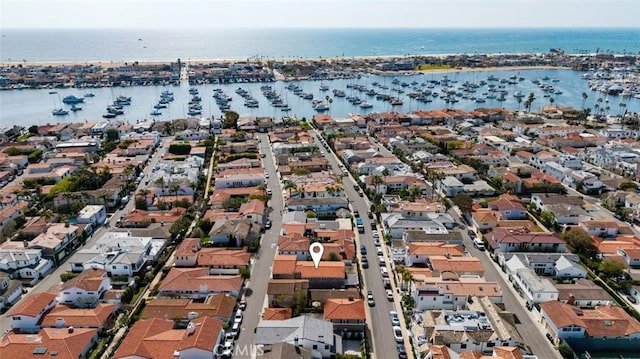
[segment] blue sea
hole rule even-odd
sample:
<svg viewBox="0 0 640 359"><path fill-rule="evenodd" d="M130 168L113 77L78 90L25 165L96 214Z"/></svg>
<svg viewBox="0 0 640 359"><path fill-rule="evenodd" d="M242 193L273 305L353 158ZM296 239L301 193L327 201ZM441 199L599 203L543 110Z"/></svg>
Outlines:
<svg viewBox="0 0 640 359"><path fill-rule="evenodd" d="M41 62L130 61L165 61L207 59L243 59L254 57L283 59L299 58L468 53L523 53L546 52L553 47L572 53L640 53L640 29L592 29L532 30L461 29L455 30L419 29L321 29L203 30L14 30L1 29L0 61ZM49 94L49 90L24 90L0 91L0 126L101 120L107 106L119 95L132 96L133 102L118 119L132 123L149 117L163 90L174 91L176 100L156 119L165 120L185 117L189 100L188 84L175 87L149 87L105 88L88 90L60 89L57 94ZM613 115L626 111L640 112L640 99L609 97L590 91L580 72L568 70L537 70L452 73L446 75L457 82L486 80L490 75L505 78L516 75L525 79L517 85L509 86L506 101L487 100L486 104L464 99L453 105L446 104L441 98L434 98L432 103L419 103L402 94L389 93L404 100L402 106L392 107L387 103L346 88L347 84L354 83L372 88L372 82L391 85L392 78L370 75L360 79L325 81L331 89L345 90L348 96L355 95L372 104L372 108L366 110L352 105L343 98L334 98L329 114L335 117L345 117L351 112L364 113L394 110L405 112L453 107L468 110L480 107L503 107L514 110L522 107L512 95L517 91L535 94L534 109L549 104L549 100L532 81L547 77L558 80L552 85L563 94L553 95L555 104L579 108L583 105L582 92L589 96L584 105L591 108L601 96ZM197 87L202 98L203 116L221 116L213 98L213 89L220 88L233 98L230 109L249 116L280 116L285 115L310 118L314 113L310 101L302 99L285 89L286 83L276 82L271 85L291 107L291 112L284 113L270 105L261 93L259 84L203 85ZM59 101L66 95L81 96L90 91L96 96L85 100L83 110L63 117L54 117L51 112L54 108L68 108ZM241 97L234 92L239 86L247 90L260 102L260 108L245 108ZM332 93L319 91L320 82L299 81L298 86L320 99ZM399 77L400 81L421 83L442 79L444 73Z"/></svg>
<svg viewBox="0 0 640 359"><path fill-rule="evenodd" d="M110 30L106 29L66 30L24 30L0 29L0 62L74 62L97 61L164 61L208 59L244 59L250 57L260 57L281 59L304 57L302 58L434 54L473 53L528 53L547 52L552 48L559 48L569 53L594 53L598 52L627 53L640 53L640 29L630 29L214 29L192 30Z"/></svg>

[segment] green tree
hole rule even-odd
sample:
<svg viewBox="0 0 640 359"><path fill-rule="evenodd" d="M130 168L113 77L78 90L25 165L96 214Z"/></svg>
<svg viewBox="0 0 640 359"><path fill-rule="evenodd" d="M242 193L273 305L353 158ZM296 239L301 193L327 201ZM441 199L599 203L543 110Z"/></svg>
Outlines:
<svg viewBox="0 0 640 359"><path fill-rule="evenodd" d="M535 97L534 93L530 93L527 99L524 104L527 109L528 112L531 112L531 107L536 98Z"/></svg>
<svg viewBox="0 0 640 359"><path fill-rule="evenodd" d="M37 135L38 133L38 127L37 125L33 125L28 128L28 132L34 135Z"/></svg>
<svg viewBox="0 0 640 359"><path fill-rule="evenodd" d="M625 267L623 263L610 259L606 259L598 265L598 269L599 275L608 278L617 277L623 274Z"/></svg>
<svg viewBox="0 0 640 359"><path fill-rule="evenodd" d="M106 141L113 142L118 142L120 139L119 133L117 129L113 128L110 128L105 131L105 137Z"/></svg>
<svg viewBox="0 0 640 359"><path fill-rule="evenodd" d="M182 191L181 186L177 183L171 183L168 188L169 193L174 193L176 201L178 198L178 192Z"/></svg>
<svg viewBox="0 0 640 359"><path fill-rule="evenodd" d="M621 182L618 186L618 189L624 191L631 189L635 190L638 185L638 184L632 181L623 181L625 182Z"/></svg>
<svg viewBox="0 0 640 359"><path fill-rule="evenodd" d="M573 249L573 252L579 255L585 255L589 256L593 255L596 250L594 242L591 236L585 231L581 228L577 227L574 227L561 234L561 238Z"/></svg>
<svg viewBox="0 0 640 359"><path fill-rule="evenodd" d="M545 225L545 227L549 228L554 226L556 220L555 216L552 212L548 211L542 211L540 214L540 218L541 222Z"/></svg>
<svg viewBox="0 0 640 359"><path fill-rule="evenodd" d="M292 171L292 174L301 176L303 175L307 175L311 173L309 169L300 167L301 168L297 168Z"/></svg>
<svg viewBox="0 0 640 359"><path fill-rule="evenodd" d="M464 213L470 213L472 209L473 203L473 199L468 195L461 193L459 193L452 198L453 203Z"/></svg>
<svg viewBox="0 0 640 359"><path fill-rule="evenodd" d="M296 292L295 297L293 311L293 316L299 316L307 306L308 298L308 297L306 292L301 290L301 291Z"/></svg>
<svg viewBox="0 0 640 359"><path fill-rule="evenodd" d="M237 129L237 122L239 118L239 114L237 112L233 111L228 111L224 113L223 128L230 128Z"/></svg>
<svg viewBox="0 0 640 359"><path fill-rule="evenodd" d="M241 268L240 267L239 273L241 277L243 280L247 280L250 279L251 275L251 273L249 269L245 267Z"/></svg>

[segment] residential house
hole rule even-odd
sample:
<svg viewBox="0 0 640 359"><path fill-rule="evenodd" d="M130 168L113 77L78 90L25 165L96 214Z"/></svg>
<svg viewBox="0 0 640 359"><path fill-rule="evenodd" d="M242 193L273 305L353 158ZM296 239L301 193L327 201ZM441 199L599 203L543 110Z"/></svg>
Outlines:
<svg viewBox="0 0 640 359"><path fill-rule="evenodd" d="M259 186L265 184L265 176L262 169L257 169L253 170L225 170L215 175L215 188L226 188L249 187Z"/></svg>
<svg viewBox="0 0 640 359"><path fill-rule="evenodd" d="M52 259L54 262L58 263L70 253L70 250L78 244L78 239L81 231L80 227L66 223L55 223L57 224L52 224L42 233L28 243L28 248L42 250L42 254L44 258Z"/></svg>
<svg viewBox="0 0 640 359"><path fill-rule="evenodd" d="M514 220L527 219L528 215L527 210L518 197L510 194L500 195L499 199L492 201L488 203L488 207L493 210L499 212L501 219L506 220Z"/></svg>
<svg viewBox="0 0 640 359"><path fill-rule="evenodd" d="M141 315L141 319L148 319L155 318L171 320L188 320L196 318L212 317L227 323L234 316L234 308L238 298L225 294L215 294L207 297L203 301L190 299L170 298L155 298L147 302Z"/></svg>
<svg viewBox="0 0 640 359"><path fill-rule="evenodd" d="M551 276L560 280L582 278L586 278L587 274L585 269L580 265L580 261L577 255L569 253L538 253L532 252L528 253L508 252L504 252L497 255L498 262L507 274L514 274L518 269L525 268L531 268L537 275Z"/></svg>
<svg viewBox="0 0 640 359"><path fill-rule="evenodd" d="M456 178L452 176L448 176L443 179L437 182L436 183L436 187L441 191L448 197L453 197L458 194L464 192L464 185L461 181Z"/></svg>
<svg viewBox="0 0 640 359"><path fill-rule="evenodd" d="M542 193L538 194L532 194L531 198L531 202L535 205L538 210L543 211L549 211L549 208L547 206L551 205L560 204L560 203L572 206L581 207L584 203L584 199L580 196L568 196L559 194Z"/></svg>
<svg viewBox="0 0 640 359"><path fill-rule="evenodd" d="M458 308L466 308L469 296L486 296L498 303L502 303L502 291L497 282L489 282L482 278L463 277L457 278L457 276L445 276L441 277L425 277L420 280L415 280L411 290L411 294L415 302L415 309L418 311L433 310L444 310L442 309L455 310Z"/></svg>
<svg viewBox="0 0 640 359"><path fill-rule="evenodd" d="M197 251L197 267L205 267L209 269L209 273L213 275L217 274L234 275L239 274L241 269L249 269L251 253L248 253L246 247L240 248L225 248L214 247L210 248L203 248Z"/></svg>
<svg viewBox="0 0 640 359"><path fill-rule="evenodd" d="M571 345L584 350L586 345L593 351L633 350L637 348L637 343L640 336L640 323L628 314L621 307L613 306L601 306L594 309L583 309L557 301L551 301L540 304L540 313L545 322L545 327L555 339L564 339Z"/></svg>
<svg viewBox="0 0 640 359"><path fill-rule="evenodd" d="M69 260L72 272L79 272L89 269L97 268L104 269L111 277L126 277L131 278L147 267L147 264L154 262L164 249L166 243L166 239L153 239L150 237L142 237L134 236L129 232L108 232L98 239L92 247L82 249L76 252Z"/></svg>
<svg viewBox="0 0 640 359"><path fill-rule="evenodd" d="M98 338L98 330L91 328L44 328L32 334L23 334L14 331L7 334L0 343L0 357L5 358L35 358L47 356L51 356L60 359L69 359L84 358L88 356L89 352L93 347Z"/></svg>
<svg viewBox="0 0 640 359"><path fill-rule="evenodd" d="M71 305L79 308L88 307L95 307L98 303L103 293L111 288L111 281L104 269L85 269L81 274L63 284L57 299L59 303Z"/></svg>
<svg viewBox="0 0 640 359"><path fill-rule="evenodd" d="M106 208L102 205L86 205L80 212L76 217L77 223L82 224L92 224L94 228L104 224L107 218L106 212Z"/></svg>
<svg viewBox="0 0 640 359"><path fill-rule="evenodd" d="M495 228L485 236L491 250L494 252L498 251L503 252L538 251L553 252L559 253L564 252L565 242L556 235L552 233L540 232L529 232L525 229L517 228Z"/></svg>
<svg viewBox="0 0 640 359"><path fill-rule="evenodd" d="M431 255L428 259L429 266L437 276L439 274L445 276L452 273L460 277L467 276L484 277L484 267L478 258L466 256Z"/></svg>
<svg viewBox="0 0 640 359"><path fill-rule="evenodd" d="M471 222L472 226L482 233L485 233L490 230L494 228L498 225L498 219L499 213L491 210L478 210L471 213Z"/></svg>
<svg viewBox="0 0 640 359"><path fill-rule="evenodd" d="M556 224L561 225L578 225L580 221L584 218L588 216L588 213L579 206L572 205L563 203L554 204L546 205L547 211L553 214L554 218Z"/></svg>
<svg viewBox="0 0 640 359"><path fill-rule="evenodd" d="M7 273L0 272L0 311L3 311L7 308L11 307L15 303L21 298L22 294L23 287L22 282L16 279L12 279Z"/></svg>
<svg viewBox="0 0 640 359"><path fill-rule="evenodd" d="M195 267L197 263L198 256L198 252L201 248L201 242L199 238L185 238L175 251L174 256L174 265L177 267Z"/></svg>
<svg viewBox="0 0 640 359"><path fill-rule="evenodd" d="M42 317L57 304L56 295L51 293L43 292L30 294L19 303L11 308L5 315L9 318L11 318L12 328L22 333L37 333L40 329L39 324Z"/></svg>
<svg viewBox="0 0 640 359"><path fill-rule="evenodd" d="M595 308L601 306L608 306L614 304L613 300L606 291L606 290L596 284L592 281L584 278L580 278L574 283L556 283L555 285L559 294L558 301L581 308Z"/></svg>
<svg viewBox="0 0 640 359"><path fill-rule="evenodd" d="M261 225L264 223L264 217L266 213L266 207L265 202L259 199L254 199L244 203L240 206L239 211L243 218L250 220L253 223Z"/></svg>
<svg viewBox="0 0 640 359"><path fill-rule="evenodd" d="M414 266L427 266L429 262L429 258L432 256L445 256L455 258L465 256L464 249L461 245L453 244L447 244L442 242L428 243L411 242L406 245L404 264L409 267Z"/></svg>
<svg viewBox="0 0 640 359"><path fill-rule="evenodd" d="M243 280L239 275L210 275L208 268L178 268L174 267L169 272L159 287L159 296L173 296L183 298L198 299L205 298L211 294L228 294L237 297L241 288Z"/></svg>
<svg viewBox="0 0 640 359"><path fill-rule="evenodd" d="M538 276L532 268L520 268L515 270L511 277L520 291L522 293L529 309L535 304L544 302L557 300L559 295L558 291L550 280Z"/></svg>
<svg viewBox="0 0 640 359"><path fill-rule="evenodd" d="M116 304L109 304L101 303L91 308L77 308L62 304L58 304L49 311L42 319L39 325L43 328L84 328L94 328L100 330L106 330L111 328L115 321L115 313L117 306Z"/></svg>
<svg viewBox="0 0 640 359"><path fill-rule="evenodd" d="M144 358L163 359L192 358L213 359L217 357L216 349L222 344L224 332L222 321L209 317L195 318L184 328L174 328L175 324L173 320L166 320L157 318L140 320L133 324L117 350L113 355L113 359L135 359Z"/></svg>
<svg viewBox="0 0 640 359"><path fill-rule="evenodd" d="M40 279L45 277L53 267L53 261L42 257L42 250L38 249L0 248L0 270L12 275L12 278L18 279L30 279L32 284L37 283Z"/></svg>
<svg viewBox="0 0 640 359"><path fill-rule="evenodd" d="M470 350L485 354L491 354L499 345L506 345L516 347L524 343L511 318L511 314L500 309L487 298L474 298L469 310L435 310L422 313L421 318L421 324L413 330L416 335L432 347L444 346L452 352L450 358L458 357L457 353L462 353ZM436 359L440 357L432 356L431 358ZM481 358L479 355L473 358ZM438 353L442 351L436 349Z"/></svg>
<svg viewBox="0 0 640 359"><path fill-rule="evenodd" d="M583 220L579 222L579 226L592 236L596 236L604 238L611 237L616 237L619 232L619 225L616 221L612 220Z"/></svg>
<svg viewBox="0 0 640 359"><path fill-rule="evenodd" d="M296 298L302 293L308 296L309 286L309 280L305 279L270 279L267 286L267 298L270 306L290 306L294 305Z"/></svg>
<svg viewBox="0 0 640 359"><path fill-rule="evenodd" d="M365 332L366 318L364 299L354 299L352 296L347 299L328 299L324 304L324 314L323 319L333 323L333 328L335 332Z"/></svg>
<svg viewBox="0 0 640 359"><path fill-rule="evenodd" d="M348 199L344 197L329 197L327 198L291 198L286 201L286 206L289 211L307 211L311 210L319 216L330 216L335 215L337 210L341 209L348 209Z"/></svg>
<svg viewBox="0 0 640 359"><path fill-rule="evenodd" d="M216 221L209 232L209 236L212 243L234 246L245 246L253 239L258 237L261 226L253 223L251 219L242 218L244 219L232 219Z"/></svg>
<svg viewBox="0 0 640 359"><path fill-rule="evenodd" d="M301 316L285 320L261 320L256 329L256 334L255 345L268 345L282 342L301 347L312 351L314 357L329 358L342 353L342 339L339 335L334 334L333 325L331 322L306 316Z"/></svg>
<svg viewBox="0 0 640 359"><path fill-rule="evenodd" d="M629 267L636 268L640 267L640 247L636 247L634 248L619 248L617 252L622 257L624 261Z"/></svg>

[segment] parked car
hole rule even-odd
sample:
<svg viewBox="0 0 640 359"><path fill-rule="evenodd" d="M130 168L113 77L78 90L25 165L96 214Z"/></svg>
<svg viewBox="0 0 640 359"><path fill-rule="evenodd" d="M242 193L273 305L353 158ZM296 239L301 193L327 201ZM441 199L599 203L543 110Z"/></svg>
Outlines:
<svg viewBox="0 0 640 359"><path fill-rule="evenodd" d="M370 307L374 307L375 305L375 301L373 295L371 291L368 291L367 300L367 302Z"/></svg>
<svg viewBox="0 0 640 359"><path fill-rule="evenodd" d="M231 333L234 339L238 339L240 332L240 323L234 323L232 326L231 330L230 334Z"/></svg>
<svg viewBox="0 0 640 359"><path fill-rule="evenodd" d="M395 340L397 343L401 343L404 341L401 327L397 326L393 326L393 332Z"/></svg>
<svg viewBox="0 0 640 359"><path fill-rule="evenodd" d="M360 250L360 251L362 255L366 255L367 254L367 250L365 246L363 245L361 245Z"/></svg>
<svg viewBox="0 0 640 359"><path fill-rule="evenodd" d="M390 314L391 322L393 326L399 326L400 324L398 313L395 311L391 311L389 312ZM391 292L389 289L388 292Z"/></svg>
<svg viewBox="0 0 640 359"><path fill-rule="evenodd" d="M272 223L271 220L267 220L265 224L265 228L268 229L270 229L272 227Z"/></svg>
<svg viewBox="0 0 640 359"><path fill-rule="evenodd" d="M247 304L246 300L241 300L239 303L239 309L243 311L246 309Z"/></svg>
<svg viewBox="0 0 640 359"><path fill-rule="evenodd" d="M393 293L392 290L388 289L387 288L386 293L387 299L392 302L393 301L394 301Z"/></svg>
<svg viewBox="0 0 640 359"><path fill-rule="evenodd" d="M373 219L374 217L373 213L372 212L368 212L368 217L369 219Z"/></svg>
<svg viewBox="0 0 640 359"><path fill-rule="evenodd" d="M354 209L354 213L353 211L355 217L357 218L360 217L359 211L356 209L355 211Z"/></svg>
<svg viewBox="0 0 640 359"><path fill-rule="evenodd" d="M467 232L470 238L473 239L477 237L476 233L472 230L468 230Z"/></svg>
<svg viewBox="0 0 640 359"><path fill-rule="evenodd" d="M369 267L369 263L367 257L362 257L362 262L361 260L362 266L362 267L366 269L367 268Z"/></svg>
<svg viewBox="0 0 640 359"><path fill-rule="evenodd" d="M241 310L237 310L234 317L234 323L236 323L241 324L243 319L243 315Z"/></svg>
<svg viewBox="0 0 640 359"><path fill-rule="evenodd" d="M484 251L485 249L484 243L481 239L476 237L477 238L473 238L473 242L475 247L481 251Z"/></svg>

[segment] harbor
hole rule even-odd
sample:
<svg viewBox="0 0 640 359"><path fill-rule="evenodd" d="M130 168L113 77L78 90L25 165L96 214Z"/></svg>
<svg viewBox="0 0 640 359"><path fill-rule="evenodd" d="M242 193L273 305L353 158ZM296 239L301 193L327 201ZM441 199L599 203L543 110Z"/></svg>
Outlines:
<svg viewBox="0 0 640 359"><path fill-rule="evenodd" d="M361 73L359 77L338 79L232 83L224 84L191 84L177 81L178 85L111 87L85 89L71 88L0 91L0 123L26 125L59 122L82 122L116 118L121 121L133 123L149 119L164 120L193 117L221 117L225 111L232 110L244 116L255 116L311 118L314 114L325 113L335 117L345 117L350 114L394 111L407 113L415 111L449 108L470 110L481 107L502 107L512 110L524 110L527 97L533 92L532 111L549 105L570 106L577 109L590 108L593 114L618 115L626 112L640 112L640 100L621 91L617 93L602 92L593 86L593 72L557 69L517 70L507 69L492 71L449 71L445 73L414 73L410 75L382 75ZM600 86L616 79L599 79Z"/></svg>

